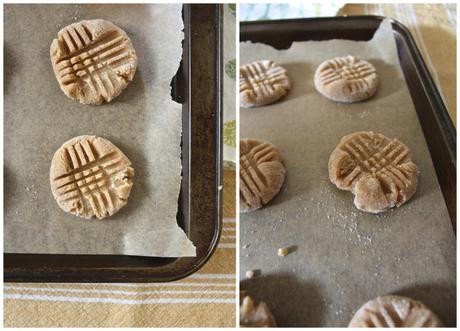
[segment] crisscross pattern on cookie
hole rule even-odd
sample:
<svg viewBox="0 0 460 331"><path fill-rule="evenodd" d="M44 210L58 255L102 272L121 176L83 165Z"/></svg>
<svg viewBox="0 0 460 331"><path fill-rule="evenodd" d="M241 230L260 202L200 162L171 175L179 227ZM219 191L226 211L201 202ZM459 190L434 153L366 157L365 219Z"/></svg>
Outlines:
<svg viewBox="0 0 460 331"><path fill-rule="evenodd" d="M329 174L331 181L341 189L352 191L355 195L355 204L359 209L370 212L378 213L390 208L401 205L410 199L415 192L417 186L418 168L411 160L408 147L397 139L390 139L381 134L372 132L357 132L344 137L331 155L329 162Z"/></svg>
<svg viewBox="0 0 460 331"><path fill-rule="evenodd" d="M438 318L425 306L419 302L406 298L395 296L389 296L378 298L365 304L357 313L350 323L350 327L354 326L363 327L429 327L442 326Z"/></svg>
<svg viewBox="0 0 460 331"><path fill-rule="evenodd" d="M242 106L256 106L271 103L285 95L290 88L290 82L286 70L280 66L276 65L273 61L258 61L245 65L240 68L240 95Z"/></svg>
<svg viewBox="0 0 460 331"><path fill-rule="evenodd" d="M128 164L119 152L115 150L110 151L104 155L99 155L90 140L83 140L64 147L65 161L71 171L53 178L54 186L54 192L57 198L58 204L67 203L73 206L74 210L69 211L76 214L90 216L94 215L98 218L102 218L114 214L118 209L117 202L113 200L120 198L113 190L111 177L122 171L126 171Z"/></svg>
<svg viewBox="0 0 460 331"><path fill-rule="evenodd" d="M118 28L114 27L110 28L106 33L94 37L87 21L81 22L69 25L58 33L58 39L61 50L61 56L53 59L57 78L61 86L69 88L76 83L81 90L83 95L95 95L108 102L123 89L132 78L125 75L116 70L123 66L130 65L135 66L136 61L132 55L134 51L130 42L126 35Z"/></svg>
<svg viewBox="0 0 460 331"><path fill-rule="evenodd" d="M371 88L367 78L376 74L376 70L370 63L356 58L357 57L350 56L346 57L341 57L328 60L325 65L323 65L319 73L319 79L324 86L331 84L339 80L345 80L349 86L350 92L361 91Z"/></svg>
<svg viewBox="0 0 460 331"><path fill-rule="evenodd" d="M279 190L284 179L284 167L281 163L282 159L277 149L271 144L265 142L249 141L242 141L240 145L241 152L240 155L240 201L243 209L253 210L261 207L272 199ZM280 169L283 171L282 176L275 176ZM269 165L268 167L262 165L264 164Z"/></svg>
<svg viewBox="0 0 460 331"><path fill-rule="evenodd" d="M340 149L348 154L355 162L356 167L343 178L343 182L347 185L351 185L363 172L375 174L387 187L391 187L391 182L395 183L398 189L401 190L410 185L411 175L404 167L400 167L400 164L407 160L409 153L409 149L397 139L390 140L385 137L377 142L369 137L365 133L361 133L354 136L339 146Z"/></svg>

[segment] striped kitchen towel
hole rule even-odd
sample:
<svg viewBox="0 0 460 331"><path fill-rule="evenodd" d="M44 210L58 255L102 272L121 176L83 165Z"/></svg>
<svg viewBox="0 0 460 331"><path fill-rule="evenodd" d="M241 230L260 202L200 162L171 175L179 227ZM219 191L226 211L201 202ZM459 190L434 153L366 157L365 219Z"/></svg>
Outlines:
<svg viewBox="0 0 460 331"><path fill-rule="evenodd" d="M236 318L236 249L235 171L224 170L224 217L222 238L215 253L205 266L196 273L182 280L168 283L123 284L80 284L8 283L4 284L4 327L234 327Z"/></svg>

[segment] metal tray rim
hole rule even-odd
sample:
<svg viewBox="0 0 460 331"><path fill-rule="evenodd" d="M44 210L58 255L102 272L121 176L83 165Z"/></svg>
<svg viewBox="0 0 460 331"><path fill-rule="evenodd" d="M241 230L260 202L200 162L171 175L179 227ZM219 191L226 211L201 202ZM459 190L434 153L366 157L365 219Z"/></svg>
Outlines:
<svg viewBox="0 0 460 331"><path fill-rule="evenodd" d="M18 256L26 256L30 257L36 254L22 254L4 253L4 282L63 282L86 283L129 282L167 282L182 279L194 273L204 265L211 257L217 248L220 237L222 225L222 192L221 188L222 178L222 101L221 96L222 90L222 9L219 5L212 5L215 18L214 27L216 34L216 66L215 70L216 82L215 125L216 144L215 149L215 165L216 171L213 175L215 179L214 197L216 205L215 216L212 239L209 243L205 252L198 256L194 257L163 258L159 257L151 257L152 261L169 260L160 266L163 270L160 276L154 272L159 266L119 267L84 267L56 269L52 270L45 266L35 268L21 267L8 267L8 260ZM184 35L189 38L184 40L184 51L191 52L191 29L184 28ZM183 4L184 26L190 17L193 6L189 4ZM191 91L191 83L192 77L188 77L188 84L187 96ZM188 107L188 115L191 111L191 105L187 100L182 107ZM60 256L72 257L84 255L68 255L56 254ZM122 255L109 255L113 257L130 257ZM38 254L42 256L53 256L53 254ZM191 136L191 130L187 131Z"/></svg>

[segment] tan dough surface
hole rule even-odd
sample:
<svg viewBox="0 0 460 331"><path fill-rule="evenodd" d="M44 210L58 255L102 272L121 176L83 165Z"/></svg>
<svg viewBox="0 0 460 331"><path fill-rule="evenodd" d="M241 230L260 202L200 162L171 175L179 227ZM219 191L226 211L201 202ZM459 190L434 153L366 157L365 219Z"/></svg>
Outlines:
<svg viewBox="0 0 460 331"><path fill-rule="evenodd" d="M262 58L273 60L286 68L293 83L292 88L280 103L249 111L240 109L240 136L273 142L282 153L287 173L281 192L270 205L255 212L240 215L240 246L240 266L241 289L250 291L252 297L265 300L274 314L278 325L288 327L314 326L319 327L346 327L357 309L368 300L387 293L403 293L409 297L420 299L438 315L446 326L456 326L456 240L427 144L431 137L425 137L399 61L392 21L386 18L370 41L335 40L294 42L289 49L277 49L268 45L249 41L240 43L240 63L250 63ZM390 138L397 138L408 147L420 173L416 193L408 203L384 213L374 214L358 210L353 203L354 194L340 190L329 179L328 160L341 139L348 134L363 131L379 132ZM349 53L372 63L378 72L379 84L375 96L363 103L344 103L332 102L316 91L313 78L315 71L324 60L342 56ZM295 252L282 259L276 255L276 248L297 245ZM263 276L245 281L244 271L261 269Z"/></svg>
<svg viewBox="0 0 460 331"><path fill-rule="evenodd" d="M291 84L286 69L269 60L265 60L261 61L256 61L240 67L240 106L245 108L261 106L273 103L287 94L291 87Z"/></svg>
<svg viewBox="0 0 460 331"><path fill-rule="evenodd" d="M391 208L400 206L409 200L415 192L417 187L418 168L411 160L408 147L397 139L391 139L381 134L372 132L357 132L344 136L331 155L329 161L329 179L340 189L350 191L355 194L354 202L357 208L366 212L379 213Z"/></svg>
<svg viewBox="0 0 460 331"><path fill-rule="evenodd" d="M439 318L421 302L406 297L400 296L389 295L376 298L363 305L355 314L349 324L349 327L442 327L443 325Z"/></svg>
<svg viewBox="0 0 460 331"><path fill-rule="evenodd" d="M59 206L65 211L80 217L89 218L95 216L100 219L113 215L126 205L132 186L132 179L134 171L128 158L112 143L105 139L93 136L79 136L64 143L56 152L53 158L50 171L50 182L53 195Z"/></svg>
<svg viewBox="0 0 460 331"><path fill-rule="evenodd" d="M247 139L240 140L240 208L241 212L249 212L260 208L269 202L277 195L283 184L285 176L285 169L282 156L275 146L267 142Z"/></svg>
<svg viewBox="0 0 460 331"><path fill-rule="evenodd" d="M58 32L58 37L51 42L50 53L53 69L62 91L70 98L85 104L98 105L104 102L109 102L122 92L133 78L137 65L137 56L130 39L124 31L110 22L101 19L85 20L67 26Z"/></svg>
<svg viewBox="0 0 460 331"><path fill-rule="evenodd" d="M251 297L245 296L242 300L240 307L240 327L276 327L276 322L273 316L265 302L261 302L256 305Z"/></svg>
<svg viewBox="0 0 460 331"><path fill-rule="evenodd" d="M375 94L378 84L378 76L374 67L371 63L350 55L345 57L337 57L323 62L316 70L314 79L316 89L326 97L334 101L349 103L362 101L371 97Z"/></svg>

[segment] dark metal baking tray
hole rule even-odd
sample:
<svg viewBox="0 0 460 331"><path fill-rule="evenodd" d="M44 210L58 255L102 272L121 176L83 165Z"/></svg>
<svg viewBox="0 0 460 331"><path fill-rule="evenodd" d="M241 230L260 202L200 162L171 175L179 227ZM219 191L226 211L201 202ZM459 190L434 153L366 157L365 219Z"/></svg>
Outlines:
<svg viewBox="0 0 460 331"><path fill-rule="evenodd" d="M183 121L182 154L183 174L177 219L179 225L196 246L196 257L167 258L111 255L69 255L35 254L4 254L4 278L6 282L156 282L177 280L193 273L206 263L216 248L221 233L222 221L221 167L222 161L221 123L222 101L221 59L222 55L222 20L221 5L184 5L183 10L184 28L183 57L181 66L171 84L173 99L182 103Z"/></svg>
<svg viewBox="0 0 460 331"><path fill-rule="evenodd" d="M400 63L429 149L438 179L447 207L451 220L454 232L456 232L456 131L445 105L409 30L399 22L392 20L392 25L396 41ZM295 41L339 39L346 39L362 41L370 40L385 17L379 16L346 16L340 17L309 18L303 19L244 22L240 23L240 40L265 43L279 49L287 49Z"/></svg>

